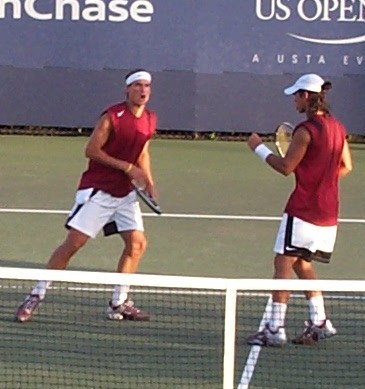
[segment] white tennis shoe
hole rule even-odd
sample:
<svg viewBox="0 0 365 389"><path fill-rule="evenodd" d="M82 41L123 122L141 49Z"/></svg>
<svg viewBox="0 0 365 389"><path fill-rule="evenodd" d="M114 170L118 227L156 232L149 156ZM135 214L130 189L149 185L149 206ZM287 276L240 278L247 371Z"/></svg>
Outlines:
<svg viewBox="0 0 365 389"><path fill-rule="evenodd" d="M271 330L268 323L266 323L265 328L261 331L256 332L248 337L247 342L249 345L268 346L277 347L281 347L287 343L287 339L286 332L284 327L280 327L275 331Z"/></svg>
<svg viewBox="0 0 365 389"><path fill-rule="evenodd" d="M127 299L121 305L113 306L111 300L107 309L107 318L111 320L121 320L144 321L150 321L150 315L142 310L134 306L134 302Z"/></svg>
<svg viewBox="0 0 365 389"><path fill-rule="evenodd" d="M315 325L311 320L305 321L305 327L302 333L292 341L295 344L308 345L312 345L320 341L334 336L337 334L337 330L329 319L325 319L321 325Z"/></svg>
<svg viewBox="0 0 365 389"><path fill-rule="evenodd" d="M35 295L29 294L25 299L22 304L18 307L15 314L15 318L18 322L22 322L29 321L32 317L34 312L42 301L39 295Z"/></svg>

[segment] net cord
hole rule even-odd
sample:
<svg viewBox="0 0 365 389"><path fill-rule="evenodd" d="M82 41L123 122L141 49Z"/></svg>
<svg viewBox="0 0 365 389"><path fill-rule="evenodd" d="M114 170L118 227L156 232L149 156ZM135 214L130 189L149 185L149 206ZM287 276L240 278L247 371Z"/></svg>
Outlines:
<svg viewBox="0 0 365 389"><path fill-rule="evenodd" d="M107 272L62 270L32 269L24 268L2 267L0 270L0 279L33 280L43 280L87 284L110 285L123 285L153 287L164 287L176 289L185 289L234 290L255 291L260 290L264 291L283 290L297 291L310 290L320 290L330 292L365 292L365 280L306 280L290 279L286 280L276 279L243 279L200 277L144 274L124 274Z"/></svg>

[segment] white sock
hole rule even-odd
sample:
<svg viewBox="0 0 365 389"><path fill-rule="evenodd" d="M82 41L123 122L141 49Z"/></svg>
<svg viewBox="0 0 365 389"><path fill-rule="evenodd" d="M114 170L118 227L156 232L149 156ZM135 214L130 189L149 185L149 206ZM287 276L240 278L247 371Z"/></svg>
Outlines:
<svg viewBox="0 0 365 389"><path fill-rule="evenodd" d="M42 301L45 297L47 289L48 289L52 282L50 281L38 281L38 282L31 292L32 295L39 295L39 296Z"/></svg>
<svg viewBox="0 0 365 389"><path fill-rule="evenodd" d="M280 327L284 327L285 325L285 320L287 308L287 304L284 303L274 302L272 304L272 311L271 318L269 322L269 327L271 331L276 331Z"/></svg>
<svg viewBox="0 0 365 389"><path fill-rule="evenodd" d="M130 287L125 285L118 285L116 286L115 286L112 297L112 305L114 306L118 306L122 304L128 297L128 294Z"/></svg>
<svg viewBox="0 0 365 389"><path fill-rule="evenodd" d="M326 321L326 315L324 305L324 300L322 295L318 295L309 299L308 302L310 314L310 320L311 320L313 324L318 325L322 324L325 319Z"/></svg>

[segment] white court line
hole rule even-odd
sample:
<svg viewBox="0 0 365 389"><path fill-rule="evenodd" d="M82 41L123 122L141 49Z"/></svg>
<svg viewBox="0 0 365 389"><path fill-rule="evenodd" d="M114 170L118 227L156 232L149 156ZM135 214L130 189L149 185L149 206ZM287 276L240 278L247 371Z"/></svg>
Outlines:
<svg viewBox="0 0 365 389"><path fill-rule="evenodd" d="M170 213L166 213L161 215L157 215L153 213L143 213L144 216L149 217L175 218L196 219L211 219L234 220L242 220L265 221L277 221L281 220L281 215L280 217L274 216L262 216L240 215L218 215L196 214L188 214ZM0 208L0 213L17 213L40 214L69 214L69 210L54 210L38 209L34 209ZM340 218L338 222L345 223L350 223L365 224L365 219Z"/></svg>
<svg viewBox="0 0 365 389"><path fill-rule="evenodd" d="M217 215L195 214L166 214L158 215L151 213L145 213L142 215L149 217L179 218L192 219L210 219L233 220L271 221L277 221L281 220L281 217L264 216L234 215ZM249 354L237 389L248 389L249 385L257 363L261 349L261 346L252 346ZM68 214L70 211L62 210L29 209L14 209L0 208L0 213L22 213L45 214ZM259 326L259 332L263 329L265 324L268 320L271 310L271 297L269 299ZM344 219L340 218L339 223L350 223L365 224L365 219ZM338 296L338 298L346 298L346 296Z"/></svg>
<svg viewBox="0 0 365 389"><path fill-rule="evenodd" d="M247 358L246 364L245 366L237 389L248 389L249 385L257 363L262 346L255 345L251 347L250 352ZM266 305L264 313L258 329L258 331L262 331L266 323L271 315L272 309L272 300L271 296L270 296Z"/></svg>

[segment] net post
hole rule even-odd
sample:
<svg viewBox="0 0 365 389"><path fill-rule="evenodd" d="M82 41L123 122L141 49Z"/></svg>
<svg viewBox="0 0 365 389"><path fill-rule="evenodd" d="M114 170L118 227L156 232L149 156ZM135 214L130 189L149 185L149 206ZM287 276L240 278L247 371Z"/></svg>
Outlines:
<svg viewBox="0 0 365 389"><path fill-rule="evenodd" d="M225 302L225 314L224 337L224 345L223 378L223 389L234 389L234 369L235 347L236 325L236 314L237 292L237 288L233 287L227 287L226 291Z"/></svg>

